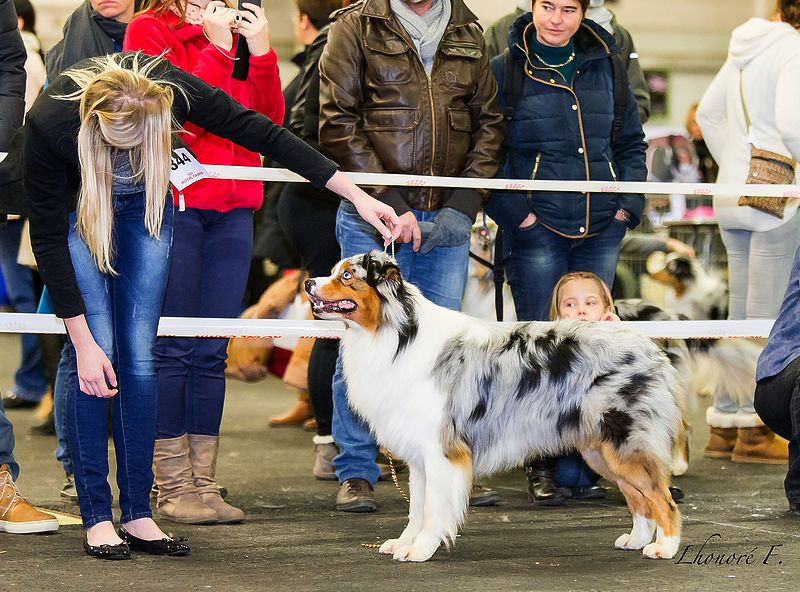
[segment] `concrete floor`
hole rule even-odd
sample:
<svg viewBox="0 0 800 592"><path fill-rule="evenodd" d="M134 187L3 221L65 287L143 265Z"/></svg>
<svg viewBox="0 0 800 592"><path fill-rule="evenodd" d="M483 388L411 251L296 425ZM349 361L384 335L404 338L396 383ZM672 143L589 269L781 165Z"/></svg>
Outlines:
<svg viewBox="0 0 800 592"><path fill-rule="evenodd" d="M335 483L316 481L309 473L314 459L310 434L299 429L269 429L266 418L289 407L294 398L273 378L258 384L229 383L218 478L230 491L230 501L246 510L249 521L239 526L189 527L163 522L169 531L189 538L193 552L186 558L156 558L137 554L131 562L106 562L88 558L81 549L82 533L80 526L65 526L55 535L24 536L0 534L0 590L221 590L487 590L787 590L800 572L800 520L787 517L782 485L783 467L737 464L700 457L707 433L699 407L694 413L693 456L688 474L676 480L688 495L680 506L684 517L683 543L676 560L646 561L639 553L615 550L612 541L631 526L629 515L619 492L614 490L602 502L574 502L562 508L534 507L525 496L521 471L500 475L489 482L503 494L500 506L471 510L465 529L451 552L441 550L426 564L400 564L359 545L397 536L405 524L406 504L390 482L377 485L378 512L371 515L351 515L334 512ZM16 455L23 471L18 483L24 495L37 505L76 514L77 508L61 502L58 494L63 476L53 457L55 439L30 435L33 411L9 411L17 436ZM17 338L0 334L0 387L7 388L17 359ZM694 563L700 546L711 537L700 558L706 562L710 554L752 554L751 564L723 565Z"/></svg>

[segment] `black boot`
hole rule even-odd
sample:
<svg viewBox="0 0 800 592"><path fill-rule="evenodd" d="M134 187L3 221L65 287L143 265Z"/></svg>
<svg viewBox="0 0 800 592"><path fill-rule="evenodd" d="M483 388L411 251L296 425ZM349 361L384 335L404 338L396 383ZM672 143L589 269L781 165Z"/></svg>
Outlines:
<svg viewBox="0 0 800 592"><path fill-rule="evenodd" d="M557 488L554 480L555 466L555 457L540 457L542 458L531 459L526 463L525 472L527 479L527 488L530 499L538 504L550 506L557 506L564 505L566 501L565 496Z"/></svg>

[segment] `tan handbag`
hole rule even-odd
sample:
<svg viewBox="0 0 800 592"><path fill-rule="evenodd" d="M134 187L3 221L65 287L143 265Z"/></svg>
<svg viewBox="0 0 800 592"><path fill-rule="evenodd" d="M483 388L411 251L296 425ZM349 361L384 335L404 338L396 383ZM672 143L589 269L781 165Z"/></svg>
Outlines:
<svg viewBox="0 0 800 592"><path fill-rule="evenodd" d="M751 144L751 154L748 173L746 181L747 184L794 184L796 162L793 158L771 151L759 149ZM741 195L738 200L738 205L752 207L781 219L784 217L784 210L789 197L766 197ZM740 71L740 94L748 135L750 137L750 121L742 89L742 74Z"/></svg>

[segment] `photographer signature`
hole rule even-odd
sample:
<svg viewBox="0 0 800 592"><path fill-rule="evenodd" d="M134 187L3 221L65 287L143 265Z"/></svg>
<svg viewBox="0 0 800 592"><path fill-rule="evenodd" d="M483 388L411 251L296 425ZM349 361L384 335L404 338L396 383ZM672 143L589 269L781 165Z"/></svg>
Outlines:
<svg viewBox="0 0 800 592"><path fill-rule="evenodd" d="M713 533L700 545L687 545L674 564L691 565L749 565L758 564L765 565L782 564L778 551L782 544L778 544L762 547L756 546L749 550L737 551L721 551L707 548L710 543L722 541L722 535L718 533Z"/></svg>

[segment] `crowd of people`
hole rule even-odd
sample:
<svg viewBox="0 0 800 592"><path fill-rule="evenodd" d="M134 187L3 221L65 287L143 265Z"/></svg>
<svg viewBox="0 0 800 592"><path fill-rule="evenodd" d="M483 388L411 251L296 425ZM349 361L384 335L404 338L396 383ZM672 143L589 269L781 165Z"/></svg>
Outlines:
<svg viewBox="0 0 800 592"><path fill-rule="evenodd" d="M526 0L484 33L464 0L296 0L296 35L306 50L295 60L301 71L283 91L266 9L246 2L237 11L219 0L85 0L67 20L62 41L43 55L35 35L35 14L29 0L0 0L0 152L8 152L1 188L21 179L25 200L3 210L19 215L0 228L0 264L17 312L37 311L36 287L30 269L16 262L20 244L27 235L45 291L40 306L65 320L67 338L23 336L22 361L3 403L7 409L29 406L51 394L58 458L67 477L61 495L79 504L87 555L124 560L134 551L175 556L190 552L185 539L167 536L154 521L149 498L154 488L158 517L184 524L237 523L247 516L224 498L215 477L225 396L226 339L156 338L159 316L234 318L241 312L254 250L254 212L267 207L269 244L293 251L287 259L312 276L326 275L339 259L392 244L402 274L429 299L446 308L460 310L467 280L471 231L480 211L498 223L503 239L496 256L506 269L518 320L617 320L610 295L623 239L642 220L646 199L638 194L496 191L465 188L356 187L340 171L462 177L619 182L647 180L645 124L650 112L649 95L631 35L600 0ZM730 261L730 318L779 318L758 369L758 386L750 402L715 400L709 419L724 458L736 444L736 429L771 427L790 444L770 438L768 461L789 462L786 494L792 510L800 513L800 449L796 323L799 232L796 200L789 200L777 216L727 196L714 196L714 209ZM793 104L800 96L800 0L778 0L773 20L753 18L734 32L727 61L698 106L693 141L708 144L702 156L708 170L718 161L720 182L744 182L753 166L751 149L785 158L793 170L800 155ZM315 477L339 481L335 507L342 512L375 512L374 483L384 475L376 438L350 407L336 343L319 339L308 354L306 386L317 429ZM526 459L527 492L535 503L561 506L568 499L600 499L606 493L578 455L566 451L561 457ZM20 470L13 457L13 431L5 413L0 413L0 532L38 532L58 529L56 519L28 504L13 484ZM267 186L257 182L203 178L185 186L169 176L174 149L201 163L258 167L264 157L307 178L311 183ZM120 516L115 527L108 476L108 429L115 443ZM474 484L471 505L497 504L498 492ZM774 288L789 285L782 304Z"/></svg>

